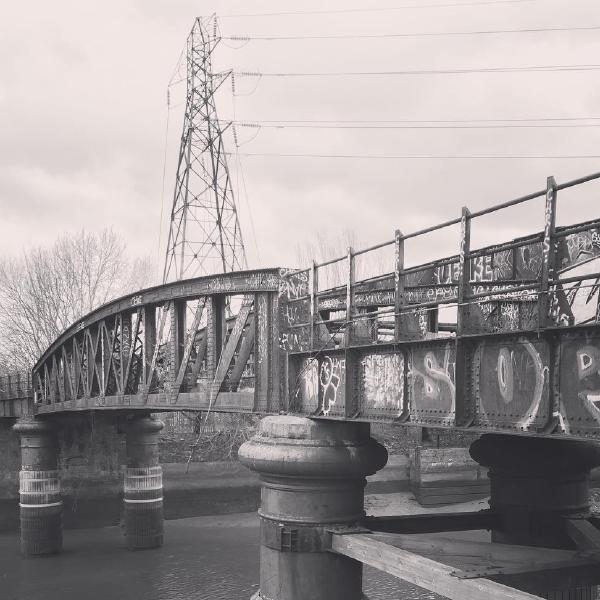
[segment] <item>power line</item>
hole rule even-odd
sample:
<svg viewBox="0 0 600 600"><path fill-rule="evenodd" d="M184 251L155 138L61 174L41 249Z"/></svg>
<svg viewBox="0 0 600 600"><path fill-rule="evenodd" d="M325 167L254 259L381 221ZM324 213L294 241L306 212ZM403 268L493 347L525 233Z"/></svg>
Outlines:
<svg viewBox="0 0 600 600"><path fill-rule="evenodd" d="M311 158L346 159L401 160L475 160L482 159L486 160L541 159L599 159L600 155L381 155L359 154L327 154L305 153L267 153L258 152L254 153L239 153L240 156L255 157Z"/></svg>
<svg viewBox="0 0 600 600"><path fill-rule="evenodd" d="M499 67L477 68L451 69L413 70L385 71L368 71L310 72L271 72L233 71L227 73L232 73L237 77L245 77L249 78L256 77L288 78L311 77L334 77L357 76L402 76L425 75L437 75L483 73L539 72L582 71L593 71L600 70L600 65L595 64L585 65L574 64L576 65L545 65L521 67ZM224 77L225 74L218 74Z"/></svg>
<svg viewBox="0 0 600 600"><path fill-rule="evenodd" d="M247 119L239 122L276 124L280 123L289 124L303 123L318 124L429 124L434 123L438 124L473 123L493 123L548 122L552 121L565 122L574 122L600 120L600 117L590 116L581 116L577 117L544 117L522 118L502 118L470 119L448 119L444 120L436 119L425 119L417 120L413 119L397 120L327 120L308 119L290 120L284 119L268 120L264 119L254 120ZM235 118L228 120L234 123L239 123Z"/></svg>
<svg viewBox="0 0 600 600"><path fill-rule="evenodd" d="M535 0L489 0L484 2L480 1L452 3L441 3L421 4L390 7L362 8L348 9L323 10L305 11L288 11L257 13L232 13L219 15L219 18L246 18L270 16L316 15L333 14L371 12L379 12L394 11L410 9L416 9L454 7L483 6L487 5L518 4Z"/></svg>
<svg viewBox="0 0 600 600"><path fill-rule="evenodd" d="M235 122L236 127L255 129L337 129L364 130L407 130L430 129L436 130L457 129L482 129L543 128L593 128L600 127L600 122L596 123L566 123L556 124L540 123L478 124L433 125L426 124L420 125L411 124L401 125L359 124L345 124L341 125L331 124L275 124L260 122Z"/></svg>
<svg viewBox="0 0 600 600"><path fill-rule="evenodd" d="M590 31L600 30L600 26L575 26L573 27L558 27L514 29L483 30L465 31L424 32L404 33L376 34L351 34L329 35L308 35L286 36L244 36L240 35L224 36L221 39L240 42L259 41L290 41L313 40L331 40L364 39L403 38L428 37L459 36L534 33L549 32Z"/></svg>

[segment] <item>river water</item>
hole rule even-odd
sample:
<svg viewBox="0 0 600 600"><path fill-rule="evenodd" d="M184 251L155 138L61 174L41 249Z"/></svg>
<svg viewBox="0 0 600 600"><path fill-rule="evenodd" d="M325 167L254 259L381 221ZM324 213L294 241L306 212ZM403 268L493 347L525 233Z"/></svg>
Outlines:
<svg viewBox="0 0 600 600"><path fill-rule="evenodd" d="M259 561L258 556L258 522L256 513L212 517L199 517L165 522L165 546L156 550L131 552L126 549L120 529L116 527L87 530L65 530L63 554L49 557L25 558L19 555L17 534L0 534L0 600L248 600L258 588ZM373 569L365 567L363 590L370 600L432 600L440 597Z"/></svg>

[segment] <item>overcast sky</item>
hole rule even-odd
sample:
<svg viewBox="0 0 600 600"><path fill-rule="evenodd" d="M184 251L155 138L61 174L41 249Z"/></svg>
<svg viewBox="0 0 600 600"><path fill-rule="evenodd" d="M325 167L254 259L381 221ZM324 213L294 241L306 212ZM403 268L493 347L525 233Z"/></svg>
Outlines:
<svg viewBox="0 0 600 600"><path fill-rule="evenodd" d="M62 232L111 226L127 238L132 254L163 257L183 111L182 84L171 89L161 248L158 252L167 114L166 89L195 16L218 13L223 36L357 35L600 26L600 4L595 0L545 0L439 7L445 0L312 1L306 2L207 2L142 0L66 1L4 3L0 11L0 164L0 254L16 253L29 244L49 243ZM235 189L251 266L294 266L297 246L318 232L333 239L350 230L365 245L393 237L396 226L407 232L458 215L463 204L474 210L540 189L549 174L562 181L600 170L600 158L436 159L359 159L259 157L247 153L354 154L406 156L560 156L600 155L600 126L571 128L419 129L256 129L238 128L240 158L248 193ZM227 84L217 98L221 119L260 120L388 121L597 117L583 124L600 124L600 69L565 72L481 73L446 75L236 79L236 98ZM322 40L222 42L217 51L215 68L267 72L321 72L425 70L600 64L600 29L593 30L511 34ZM475 242L498 241L541 228L541 211L524 210L474 224ZM559 221L599 217L600 185L592 184L560 203ZM231 18L226 14L409 7L399 10ZM446 236L426 243L437 252L456 252L457 239ZM238 162L232 161L233 180L238 181ZM232 138L227 137L228 150L235 151Z"/></svg>

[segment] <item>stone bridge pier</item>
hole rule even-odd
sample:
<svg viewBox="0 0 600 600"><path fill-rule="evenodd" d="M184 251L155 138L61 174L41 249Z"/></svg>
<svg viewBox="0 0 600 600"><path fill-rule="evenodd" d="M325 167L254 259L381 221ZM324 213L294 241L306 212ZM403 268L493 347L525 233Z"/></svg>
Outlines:
<svg viewBox="0 0 600 600"><path fill-rule="evenodd" d="M63 505L61 495L57 460L58 446L55 428L52 423L37 420L33 418L18 420L14 428L20 436L22 466L19 475L19 493L21 549L25 555L40 555L58 553L62 548L62 517Z"/></svg>
<svg viewBox="0 0 600 600"><path fill-rule="evenodd" d="M55 415L43 418L30 416L19 418L13 428L20 439L21 455L21 469L19 473L19 501L21 548L23 554L33 556L58 553L62 550L63 530L63 503L67 505L66 518L77 521L76 511L83 510L84 518L89 520L102 502L101 519L111 518L114 524L118 521L120 513L128 549L158 548L163 542L163 498L162 471L159 461L159 435L164 423L141 411L128 416L118 413ZM123 505L120 511L115 493L119 487L119 476L123 477ZM91 496L85 497L85 488L89 488Z"/></svg>
<svg viewBox="0 0 600 600"><path fill-rule="evenodd" d="M290 416L264 417L260 423L258 434L239 449L239 457L242 463L259 474L262 484L260 516L261 523L260 590L255 598L268 600L360 600L362 596L362 563L326 551L328 530L340 526L353 527L364 517L364 497L365 477L383 468L387 460L387 450L370 437L370 425L365 423L319 421Z"/></svg>
<svg viewBox="0 0 600 600"><path fill-rule="evenodd" d="M127 546L131 550L160 547L163 542L163 496L162 469L159 463L159 453L158 448L159 434L164 425L161 421L147 415L131 417L126 426L126 446L127 464L124 477L124 512Z"/></svg>

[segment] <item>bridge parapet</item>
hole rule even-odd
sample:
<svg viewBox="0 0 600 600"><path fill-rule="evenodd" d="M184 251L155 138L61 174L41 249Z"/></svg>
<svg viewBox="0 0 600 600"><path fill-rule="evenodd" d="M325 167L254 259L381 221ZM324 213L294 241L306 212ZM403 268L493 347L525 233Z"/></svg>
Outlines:
<svg viewBox="0 0 600 600"><path fill-rule="evenodd" d="M284 276L284 313L287 327L281 343L288 353L289 411L328 418L378 420L434 427L451 427L512 433L600 438L600 219L561 227L556 227L557 192L600 178L600 173L559 185L550 177L545 189L509 202L472 213L464 207L459 218L406 235L397 230L394 239L357 252L349 249L347 255ZM473 248L470 229L477 218L538 199L542 201L543 230L505 243ZM405 243L449 227L460 227L456 254L413 266L405 263ZM387 262L379 260L379 274L359 273L368 255L379 256L387 249Z"/></svg>

